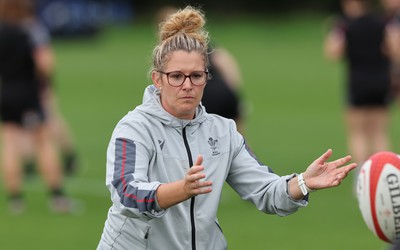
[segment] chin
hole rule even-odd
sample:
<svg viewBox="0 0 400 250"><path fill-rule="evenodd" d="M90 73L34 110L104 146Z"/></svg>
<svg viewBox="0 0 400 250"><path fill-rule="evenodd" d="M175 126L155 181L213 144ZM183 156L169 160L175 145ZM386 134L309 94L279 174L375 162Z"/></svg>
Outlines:
<svg viewBox="0 0 400 250"><path fill-rule="evenodd" d="M182 119L193 119L196 112L196 108L191 107L189 110L189 108L187 109L184 108L180 110L179 115L180 118L184 117L186 117Z"/></svg>

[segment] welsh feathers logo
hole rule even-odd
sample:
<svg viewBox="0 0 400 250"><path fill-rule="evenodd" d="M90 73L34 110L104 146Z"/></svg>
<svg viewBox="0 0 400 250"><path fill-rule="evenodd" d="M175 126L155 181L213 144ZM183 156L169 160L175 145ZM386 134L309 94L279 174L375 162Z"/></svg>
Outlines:
<svg viewBox="0 0 400 250"><path fill-rule="evenodd" d="M221 153L217 150L218 146L218 140L216 139L211 138L213 137L209 137L208 141L208 145L209 144L212 151L212 155L215 156L215 155L219 155Z"/></svg>
<svg viewBox="0 0 400 250"><path fill-rule="evenodd" d="M161 150L163 149L165 141L163 140L158 140L158 142L160 146Z"/></svg>

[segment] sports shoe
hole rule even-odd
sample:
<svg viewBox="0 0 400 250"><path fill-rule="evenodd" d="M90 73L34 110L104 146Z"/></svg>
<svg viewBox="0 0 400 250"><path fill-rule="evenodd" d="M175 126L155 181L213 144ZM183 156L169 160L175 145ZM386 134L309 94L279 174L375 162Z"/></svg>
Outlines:
<svg viewBox="0 0 400 250"><path fill-rule="evenodd" d="M64 196L57 196L53 197L50 203L50 208L54 213L65 214L72 213L73 209L73 207L72 203L70 199Z"/></svg>
<svg viewBox="0 0 400 250"><path fill-rule="evenodd" d="M25 201L21 198L11 198L9 202L9 210L11 214L15 215L19 215L25 212L26 208Z"/></svg>

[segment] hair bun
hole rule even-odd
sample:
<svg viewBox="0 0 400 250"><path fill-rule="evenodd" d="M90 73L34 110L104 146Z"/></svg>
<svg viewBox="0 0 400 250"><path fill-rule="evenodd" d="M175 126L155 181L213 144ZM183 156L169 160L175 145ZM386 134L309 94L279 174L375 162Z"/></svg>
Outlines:
<svg viewBox="0 0 400 250"><path fill-rule="evenodd" d="M203 13L198 10L189 6L184 9L180 10L166 18L165 21L160 24L160 33L159 31L160 40L162 41L166 40L175 35L179 33L182 33L195 38L204 43L207 40L208 36L204 29L205 22L205 17Z"/></svg>

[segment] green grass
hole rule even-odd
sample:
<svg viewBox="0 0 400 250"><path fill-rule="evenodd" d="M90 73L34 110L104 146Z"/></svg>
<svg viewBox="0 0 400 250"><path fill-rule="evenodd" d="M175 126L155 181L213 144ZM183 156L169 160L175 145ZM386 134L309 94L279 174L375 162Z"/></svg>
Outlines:
<svg viewBox="0 0 400 250"><path fill-rule="evenodd" d="M55 215L48 211L46 189L38 178L27 181L25 185L28 211L21 216L12 216L7 213L6 199L0 199L0 221L1 249L38 249L77 250L96 249L110 203L109 194L104 184L105 172L106 148L114 126L123 115L141 102L143 90L150 82L147 75L152 48L155 43L153 24L137 23L129 26L109 28L96 39L81 41L54 41L57 60L56 84L61 108L72 129L79 152L82 168L77 177L66 180L68 193L81 202L81 211L73 215ZM342 117L342 65L325 62L322 53L322 45L324 18L315 17L309 18L296 17L271 20L252 18L232 20L210 20L208 27L215 42L228 48L239 60L244 80L243 91L247 106L246 137L259 159L280 174L287 174L304 170L313 160L329 148L333 149L335 158L346 154L346 139ZM224 190L219 212L219 219L231 250L292 249L336 250L341 249L387 249L387 245L373 235L362 220L356 200L352 193L353 179L349 178L339 188L317 192L311 195L309 206L288 217L265 215L249 203L243 201L228 187ZM399 151L398 143L399 133L397 128L399 123L398 107L394 107L391 131L395 151ZM0 192L6 197L2 188Z"/></svg>

